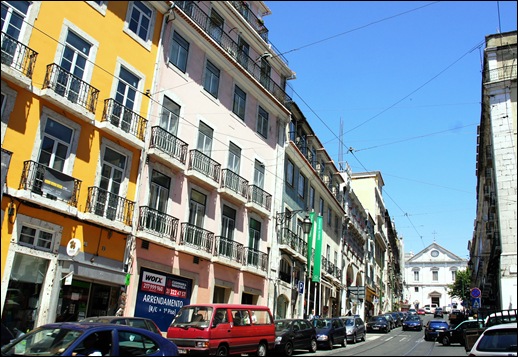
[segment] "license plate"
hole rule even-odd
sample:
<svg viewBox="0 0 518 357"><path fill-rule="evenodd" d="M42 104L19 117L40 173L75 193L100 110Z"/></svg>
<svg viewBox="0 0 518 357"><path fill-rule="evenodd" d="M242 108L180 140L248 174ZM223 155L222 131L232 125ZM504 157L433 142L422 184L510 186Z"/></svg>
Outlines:
<svg viewBox="0 0 518 357"><path fill-rule="evenodd" d="M187 350L185 349L180 349L179 347L178 352L180 354L187 354Z"/></svg>
<svg viewBox="0 0 518 357"><path fill-rule="evenodd" d="M378 327L373 327L372 326L373 330L378 330L380 328Z"/></svg>

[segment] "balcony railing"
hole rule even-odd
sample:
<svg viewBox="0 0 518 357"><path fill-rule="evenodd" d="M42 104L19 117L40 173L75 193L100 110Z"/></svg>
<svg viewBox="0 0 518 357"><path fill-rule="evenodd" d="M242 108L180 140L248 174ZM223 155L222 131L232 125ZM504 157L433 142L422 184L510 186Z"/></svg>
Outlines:
<svg viewBox="0 0 518 357"><path fill-rule="evenodd" d="M106 99L104 102L104 109L102 119L102 121L108 121L113 125L143 141L147 124L147 120L130 109L113 99Z"/></svg>
<svg viewBox="0 0 518 357"><path fill-rule="evenodd" d="M342 273L335 264L334 264L326 258L322 258L322 267L323 271L341 281Z"/></svg>
<svg viewBox="0 0 518 357"><path fill-rule="evenodd" d="M70 206L77 207L77 203L81 184L81 181L61 172L34 161L25 161L20 184L20 189L28 190L48 198L67 202Z"/></svg>
<svg viewBox="0 0 518 357"><path fill-rule="evenodd" d="M50 88L57 94L67 99L71 102L79 105L92 113L95 113L99 92L98 90L66 70L57 64L49 64L47 67L43 88Z"/></svg>
<svg viewBox="0 0 518 357"><path fill-rule="evenodd" d="M281 233L279 239L280 239L279 244L289 246L291 249L305 257L307 254L307 244L304 240L299 238L296 233L292 231L288 228L282 228Z"/></svg>
<svg viewBox="0 0 518 357"><path fill-rule="evenodd" d="M187 152L188 144L183 141L159 126L153 126L151 136L150 148L156 148L160 150L184 164L186 163Z"/></svg>
<svg viewBox="0 0 518 357"><path fill-rule="evenodd" d="M152 234L168 238L175 243L177 234L179 222L179 219L161 212L157 210L151 208L147 206L141 206L139 209L139 213L138 230L150 232Z"/></svg>
<svg viewBox="0 0 518 357"><path fill-rule="evenodd" d="M255 185L249 185L248 192L248 202L254 203L268 210L270 210L271 206L271 200L272 196L268 193L259 187Z"/></svg>
<svg viewBox="0 0 518 357"><path fill-rule="evenodd" d="M248 54L239 49L239 45L233 41L231 37L212 22L210 18L195 2L189 1L180 1L175 3L182 11L216 42L232 57L253 77L270 93L282 103L287 103L292 101L291 97L287 95L283 88L277 84L268 76L263 72L261 66L257 64L257 59L249 57Z"/></svg>
<svg viewBox="0 0 518 357"><path fill-rule="evenodd" d="M254 267L259 269L263 271L267 271L268 261L268 257L266 253L257 250L249 247L244 247L244 258L243 265Z"/></svg>
<svg viewBox="0 0 518 357"><path fill-rule="evenodd" d="M188 170L194 170L215 181L219 183L221 171L221 165L197 149L194 149L189 151L189 161Z"/></svg>
<svg viewBox="0 0 518 357"><path fill-rule="evenodd" d="M243 257L244 246L243 245L225 237L221 236L216 236L216 242L214 252L214 256L225 257L235 262L242 263Z"/></svg>
<svg viewBox="0 0 518 357"><path fill-rule="evenodd" d="M1 63L6 65L20 72L31 80L36 60L38 53L23 44L14 38L3 32L1 34Z"/></svg>
<svg viewBox="0 0 518 357"><path fill-rule="evenodd" d="M243 17L260 36L263 40L268 41L268 29L264 25L264 20L260 19L254 14L246 3L242 1L230 1L233 6Z"/></svg>
<svg viewBox="0 0 518 357"><path fill-rule="evenodd" d="M191 224L185 222L181 224L181 231L180 244L189 246L199 250L205 251L211 254L215 236L214 233Z"/></svg>
<svg viewBox="0 0 518 357"><path fill-rule="evenodd" d="M240 195L246 199L248 194L248 186L249 182L245 179L232 171L228 169L223 169L222 171L221 184L221 188L227 188L235 192Z"/></svg>
<svg viewBox="0 0 518 357"><path fill-rule="evenodd" d="M488 83L496 81L515 79L516 81L517 75L517 64L502 66L497 68L491 69L486 71L484 75L484 83Z"/></svg>
<svg viewBox="0 0 518 357"><path fill-rule="evenodd" d="M86 208L86 211L108 219L114 221L122 222L126 225L132 225L133 212L135 203L108 191L97 187L88 187L88 196Z"/></svg>

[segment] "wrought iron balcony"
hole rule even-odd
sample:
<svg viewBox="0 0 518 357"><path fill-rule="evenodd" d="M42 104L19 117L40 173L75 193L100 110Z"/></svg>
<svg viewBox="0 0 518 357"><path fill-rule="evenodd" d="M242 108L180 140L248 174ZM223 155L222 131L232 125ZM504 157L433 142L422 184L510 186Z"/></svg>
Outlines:
<svg viewBox="0 0 518 357"><path fill-rule="evenodd" d="M140 206L139 211L138 230L142 231L146 231L152 234L168 238L175 243L177 234L179 222L179 219L159 211L151 208L147 206Z"/></svg>
<svg viewBox="0 0 518 357"><path fill-rule="evenodd" d="M88 196L86 208L86 211L111 220L121 222L126 225L130 226L132 222L134 207L135 203L108 191L97 187L88 187Z"/></svg>
<svg viewBox="0 0 518 357"><path fill-rule="evenodd" d="M268 193L259 187L255 185L249 185L248 190L248 202L250 203L254 203L264 208L269 211L271 207L271 200L272 196Z"/></svg>
<svg viewBox="0 0 518 357"><path fill-rule="evenodd" d="M49 64L47 67L43 88L50 88L57 94L67 99L71 102L79 105L92 113L95 113L99 92L98 90L66 70L57 64Z"/></svg>
<svg viewBox="0 0 518 357"><path fill-rule="evenodd" d="M483 80L485 84L497 81L516 79L517 77L517 64L516 64L502 66L497 68L491 69L486 70L484 74Z"/></svg>
<svg viewBox="0 0 518 357"><path fill-rule="evenodd" d="M281 230L279 238L279 244L284 245L290 247L294 251L300 254L305 257L307 256L307 243L302 239L298 237L296 233L289 229L284 227Z"/></svg>
<svg viewBox="0 0 518 357"><path fill-rule="evenodd" d="M185 222L181 224L181 233L180 240L179 244L189 246L196 249L212 253L214 240L215 236L214 233L191 224Z"/></svg>
<svg viewBox="0 0 518 357"><path fill-rule="evenodd" d="M171 157L177 160L185 165L186 161L187 154L188 144L175 136L164 129L158 126L152 127L151 137L150 148L156 148L167 154Z"/></svg>
<svg viewBox="0 0 518 357"><path fill-rule="evenodd" d="M216 236L216 242L214 251L214 255L216 256L228 258L229 260L237 262L242 264L244 247L242 244L236 242L231 239L221 236Z"/></svg>
<svg viewBox="0 0 518 357"><path fill-rule="evenodd" d="M104 100L104 109L102 119L102 121L107 121L116 127L136 137L141 140L144 140L145 136L145 132L147 124L147 120L129 108L126 107L120 103L113 99L109 98Z"/></svg>
<svg viewBox="0 0 518 357"><path fill-rule="evenodd" d="M38 53L23 44L14 38L3 32L1 32L1 63L10 67L20 72L31 80Z"/></svg>
<svg viewBox="0 0 518 357"><path fill-rule="evenodd" d="M29 190L34 193L39 194L47 198L67 202L70 206L77 207L77 203L81 184L81 181L61 172L34 161L25 161L20 184L20 189Z"/></svg>
<svg viewBox="0 0 518 357"><path fill-rule="evenodd" d="M248 186L249 182L245 179L229 169L223 169L222 171L221 184L221 188L229 189L230 190L241 196L246 200L248 196Z"/></svg>
<svg viewBox="0 0 518 357"><path fill-rule="evenodd" d="M244 257L243 265L248 266L254 267L263 271L267 271L268 262L268 258L267 254L258 250L248 247L244 247Z"/></svg>
<svg viewBox="0 0 518 357"><path fill-rule="evenodd" d="M342 273L335 264L334 264L326 258L322 258L322 268L324 272L330 275L339 280L341 280Z"/></svg>
<svg viewBox="0 0 518 357"><path fill-rule="evenodd" d="M256 16L251 10L245 2L241 1L231 1L232 6L237 10L250 25L261 37L264 41L268 42L268 29L264 25L264 21Z"/></svg>
<svg viewBox="0 0 518 357"><path fill-rule="evenodd" d="M286 93L284 89L274 82L270 76L265 74L260 65L257 64L257 60L248 56L248 54L239 49L239 45L233 41L231 37L212 22L210 17L194 2L190 1L179 1L174 3L180 9L193 21L209 36L216 42L248 72L253 77L270 93L282 103L284 104L292 101L292 98Z"/></svg>
<svg viewBox="0 0 518 357"><path fill-rule="evenodd" d="M221 165L217 162L197 149L189 150L189 161L188 170L193 170L198 172L211 179L217 183L219 183L221 171Z"/></svg>

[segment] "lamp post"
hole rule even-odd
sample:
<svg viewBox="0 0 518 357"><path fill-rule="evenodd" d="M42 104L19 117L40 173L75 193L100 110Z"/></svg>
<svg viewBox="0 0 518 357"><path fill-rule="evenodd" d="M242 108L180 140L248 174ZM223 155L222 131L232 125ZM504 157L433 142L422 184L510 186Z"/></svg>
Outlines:
<svg viewBox="0 0 518 357"><path fill-rule="evenodd" d="M302 228L304 235L305 242L308 243L308 237L312 227L312 223L308 215L306 215L302 223ZM310 280L309 276L310 274L310 268L311 264L312 263L308 262L308 267L306 270L306 279L307 283L305 283L304 288L307 289L307 298L306 302L308 309L309 309L310 286L309 288ZM300 304L302 311L302 312L299 313L299 317L303 318L303 307L303 303ZM302 292L302 297L301 301L303 301L304 293L305 291ZM306 248L309 250L310 248L311 247ZM308 313L309 315L309 310Z"/></svg>

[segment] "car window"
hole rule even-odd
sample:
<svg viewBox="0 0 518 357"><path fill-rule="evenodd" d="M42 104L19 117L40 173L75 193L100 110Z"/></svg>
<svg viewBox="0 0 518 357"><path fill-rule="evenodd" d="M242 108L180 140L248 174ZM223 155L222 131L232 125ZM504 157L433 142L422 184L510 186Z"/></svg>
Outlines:
<svg viewBox="0 0 518 357"><path fill-rule="evenodd" d="M153 340L142 334L137 333L133 332L123 331L119 331L119 355L128 355L132 356L141 355L148 355L153 353L159 350L159 345Z"/></svg>
<svg viewBox="0 0 518 357"><path fill-rule="evenodd" d="M480 341L477 347L477 351L490 352L517 352L517 333L516 329L499 329L495 330L486 331Z"/></svg>

